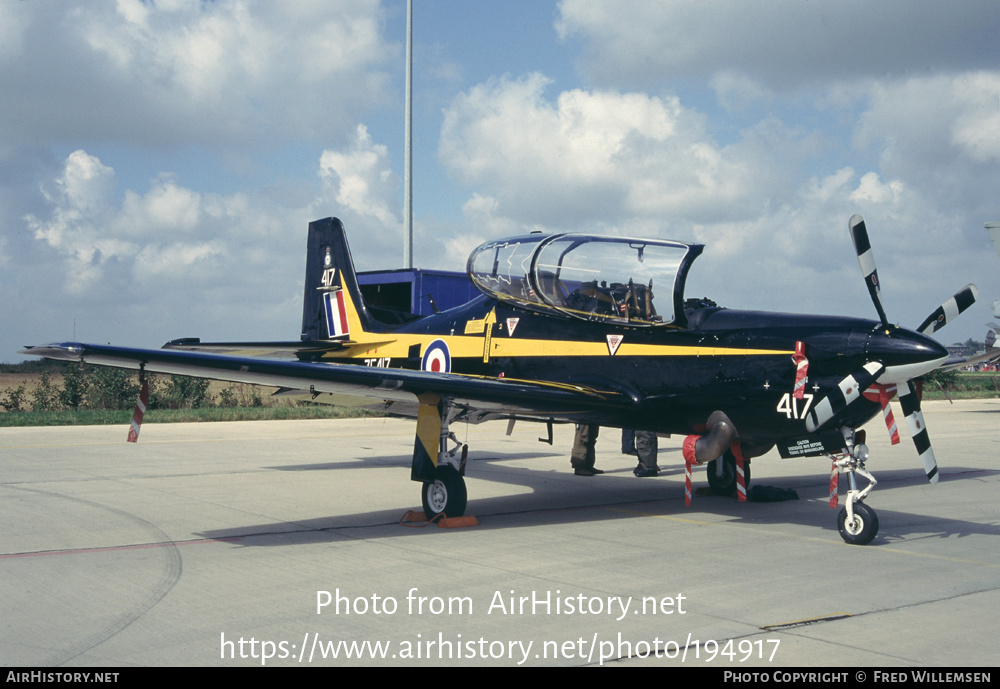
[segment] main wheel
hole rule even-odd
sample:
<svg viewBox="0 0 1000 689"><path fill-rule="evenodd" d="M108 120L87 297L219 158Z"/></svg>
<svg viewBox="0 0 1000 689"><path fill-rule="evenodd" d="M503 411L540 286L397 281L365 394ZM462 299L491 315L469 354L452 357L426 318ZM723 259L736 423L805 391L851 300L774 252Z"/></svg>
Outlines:
<svg viewBox="0 0 1000 689"><path fill-rule="evenodd" d="M838 527L843 540L849 544L860 545L865 545L871 542L877 534L879 526L875 511L863 503L857 501L853 507L854 520L849 522L846 508L841 509L838 516Z"/></svg>
<svg viewBox="0 0 1000 689"><path fill-rule="evenodd" d="M709 486L715 495L734 495L737 490L737 479L736 460L731 450L727 450L721 458L708 462L707 469ZM748 489L750 482L750 461L744 461L744 484ZM722 466L721 475L718 475L718 468L720 462Z"/></svg>
<svg viewBox="0 0 1000 689"><path fill-rule="evenodd" d="M467 505L467 491L464 479L452 466L442 465L435 470L435 480L431 482L424 482L422 490L422 503L425 514L429 520L442 513L449 517L456 517L463 516Z"/></svg>

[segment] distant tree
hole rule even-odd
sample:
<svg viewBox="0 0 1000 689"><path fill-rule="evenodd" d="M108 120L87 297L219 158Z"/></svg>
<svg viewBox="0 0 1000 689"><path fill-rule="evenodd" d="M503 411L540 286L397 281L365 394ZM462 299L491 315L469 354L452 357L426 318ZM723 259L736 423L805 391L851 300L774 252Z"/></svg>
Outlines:
<svg viewBox="0 0 1000 689"><path fill-rule="evenodd" d="M131 371L103 366L91 368L90 385L87 396L88 404L91 408L111 410L131 408L135 403L140 387L139 383L135 380Z"/></svg>
<svg viewBox="0 0 1000 689"><path fill-rule="evenodd" d="M51 411L58 410L61 406L59 401L60 391L51 381L48 372L44 372L39 376L39 381L33 393L32 411Z"/></svg>
<svg viewBox="0 0 1000 689"><path fill-rule="evenodd" d="M63 387L59 394L60 403L64 406L75 411L83 404L90 386L89 371L85 371L82 366L70 365L65 369L63 377Z"/></svg>
<svg viewBox="0 0 1000 689"><path fill-rule="evenodd" d="M220 393L220 400L219 405L223 407L259 407L263 406L263 398L259 387L248 384L233 384L224 389Z"/></svg>
<svg viewBox="0 0 1000 689"><path fill-rule="evenodd" d="M21 384L16 388L7 391L3 399L0 399L0 404L7 412L17 412L24 411L24 406L26 399L26 392L25 385Z"/></svg>
<svg viewBox="0 0 1000 689"><path fill-rule="evenodd" d="M199 408L210 406L210 400L208 394L209 380L172 375L166 385L158 389L154 405L151 397L151 406L162 408L178 409L185 408Z"/></svg>

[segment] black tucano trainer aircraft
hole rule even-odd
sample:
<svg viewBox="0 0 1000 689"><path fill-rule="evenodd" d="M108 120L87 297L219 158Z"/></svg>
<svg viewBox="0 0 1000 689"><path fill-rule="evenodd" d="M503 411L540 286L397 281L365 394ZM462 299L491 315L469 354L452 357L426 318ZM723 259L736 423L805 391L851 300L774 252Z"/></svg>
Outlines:
<svg viewBox="0 0 1000 689"><path fill-rule="evenodd" d="M293 342L203 343L195 339L174 340L158 350L66 343L28 348L24 354L157 373L176 374L279 387L279 392L327 402L363 397L392 413L417 416L411 479L421 482L426 515L462 516L467 499L464 477L466 450L450 430L450 424L500 418L581 423L685 435L684 454L687 465L709 463L708 480L717 493L746 487L750 460L777 446L783 457L830 456L834 474L847 473L851 484L838 522L841 535L849 543L868 544L879 529L876 514L862 502L876 482L864 467L868 453L858 428L884 409L897 390L929 481L939 478L912 380L944 365L949 352L927 336L975 301L975 287L966 287L913 331L890 325L881 304L877 275L863 220L857 215L849 221L859 259L880 320L729 310L706 299L684 299L685 279L703 246L671 241L576 234L531 234L482 244L468 259L468 276L484 295L458 308L389 325L363 302L342 222L332 217L309 224L302 337ZM856 473L870 482L858 491Z"/></svg>

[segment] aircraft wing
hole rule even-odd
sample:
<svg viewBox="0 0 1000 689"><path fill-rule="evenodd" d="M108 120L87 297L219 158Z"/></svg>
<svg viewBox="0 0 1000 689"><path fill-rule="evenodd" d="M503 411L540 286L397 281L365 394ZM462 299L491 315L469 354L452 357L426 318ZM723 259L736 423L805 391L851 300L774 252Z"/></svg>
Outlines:
<svg viewBox="0 0 1000 689"><path fill-rule="evenodd" d="M572 419L581 415L621 414L639 401L621 390L592 388L555 382L517 380L349 364L301 362L164 349L152 350L74 343L60 343L27 348L20 353L51 359L79 362L165 374L182 375L233 382L271 386L314 394L344 395L385 401L416 402L419 395L434 393L450 399L458 405L487 412Z"/></svg>
<svg viewBox="0 0 1000 689"><path fill-rule="evenodd" d="M967 358L956 357L945 362L938 370L949 371L980 363L990 362L995 360L1000 359L1000 348L992 348L981 354Z"/></svg>

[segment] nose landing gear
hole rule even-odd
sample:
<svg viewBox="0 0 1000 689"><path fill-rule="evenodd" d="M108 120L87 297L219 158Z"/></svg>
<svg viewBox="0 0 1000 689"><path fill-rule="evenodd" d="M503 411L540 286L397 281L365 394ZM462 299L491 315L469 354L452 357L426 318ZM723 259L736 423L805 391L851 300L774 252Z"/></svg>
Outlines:
<svg viewBox="0 0 1000 689"><path fill-rule="evenodd" d="M844 429L844 435L847 442L846 454L831 456L833 460L834 479L841 473L847 473L850 487L846 496L846 504L838 515L838 529L844 541L854 545L865 545L871 542L878 533L879 525L877 515L874 510L862 502L878 482L865 468L865 462L869 455L868 449L852 429ZM837 507L836 481L831 480L831 507ZM858 490L856 478L858 473L870 482L864 489Z"/></svg>

